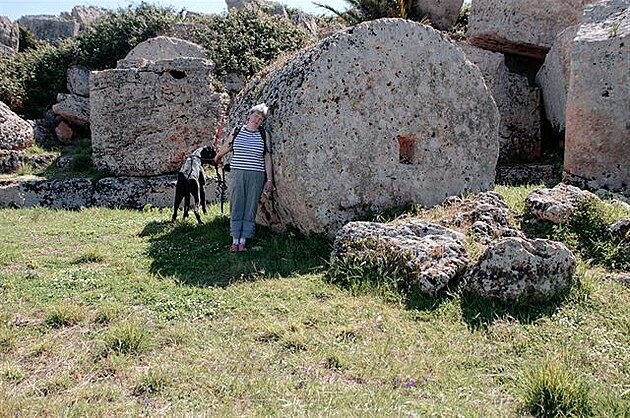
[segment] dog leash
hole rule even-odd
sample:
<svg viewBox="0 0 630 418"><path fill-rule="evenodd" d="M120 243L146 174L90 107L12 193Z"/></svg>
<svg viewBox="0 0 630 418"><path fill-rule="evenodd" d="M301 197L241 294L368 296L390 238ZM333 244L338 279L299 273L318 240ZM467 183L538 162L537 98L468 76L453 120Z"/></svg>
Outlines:
<svg viewBox="0 0 630 418"><path fill-rule="evenodd" d="M216 176L217 180L217 187L215 191L216 197L219 198L220 202L221 213L224 214L224 202L226 201L226 197L227 185L225 181L225 171L222 176L219 170L218 165L215 165Z"/></svg>

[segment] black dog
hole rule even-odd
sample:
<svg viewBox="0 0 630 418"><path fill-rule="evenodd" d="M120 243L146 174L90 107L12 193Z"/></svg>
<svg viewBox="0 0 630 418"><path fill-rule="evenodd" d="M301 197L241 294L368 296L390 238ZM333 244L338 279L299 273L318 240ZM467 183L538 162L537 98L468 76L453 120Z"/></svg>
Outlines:
<svg viewBox="0 0 630 418"><path fill-rule="evenodd" d="M184 200L184 211L183 218L187 218L190 205L190 195L194 200L192 209L198 222L203 223L199 214L198 209L199 203L201 202L203 213L207 214L206 207L205 188L206 180L203 168L203 164L211 164L216 166L214 159L216 152L211 146L205 146L196 149L185 161L178 174L175 193L174 210L172 221L176 221L178 209L183 198Z"/></svg>

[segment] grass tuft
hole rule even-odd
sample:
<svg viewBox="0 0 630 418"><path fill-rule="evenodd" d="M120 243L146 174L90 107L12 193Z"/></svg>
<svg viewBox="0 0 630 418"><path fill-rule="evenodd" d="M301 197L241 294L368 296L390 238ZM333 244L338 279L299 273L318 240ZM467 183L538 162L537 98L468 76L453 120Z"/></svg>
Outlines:
<svg viewBox="0 0 630 418"><path fill-rule="evenodd" d="M105 339L105 354L113 353L128 354L140 354L148 350L150 343L150 337L149 333L144 326L135 322L125 322L110 329Z"/></svg>
<svg viewBox="0 0 630 418"><path fill-rule="evenodd" d="M163 391L169 384L170 379L168 374L161 370L156 370L150 369L149 371L139 377L138 381L133 390L133 395L138 396L154 395Z"/></svg>
<svg viewBox="0 0 630 418"><path fill-rule="evenodd" d="M85 313L82 307L74 304L63 303L54 307L47 315L44 322L49 328L59 328L76 325L83 321L85 317Z"/></svg>
<svg viewBox="0 0 630 418"><path fill-rule="evenodd" d="M106 257L102 250L96 247L95 248L91 248L76 258L73 263L76 264L97 263L105 261Z"/></svg>
<svg viewBox="0 0 630 418"><path fill-rule="evenodd" d="M548 361L527 372L525 379L525 389L524 402L526 410L535 417L583 417L592 415L592 408L587 384L564 366L556 361Z"/></svg>

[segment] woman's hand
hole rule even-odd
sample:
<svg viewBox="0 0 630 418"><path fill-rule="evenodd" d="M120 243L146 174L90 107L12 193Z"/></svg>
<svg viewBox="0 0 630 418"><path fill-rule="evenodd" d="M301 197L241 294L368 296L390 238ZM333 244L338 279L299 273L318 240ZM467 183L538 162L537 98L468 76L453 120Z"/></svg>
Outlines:
<svg viewBox="0 0 630 418"><path fill-rule="evenodd" d="M264 186L264 192L266 193L270 193L275 191L277 189L271 180L267 180Z"/></svg>

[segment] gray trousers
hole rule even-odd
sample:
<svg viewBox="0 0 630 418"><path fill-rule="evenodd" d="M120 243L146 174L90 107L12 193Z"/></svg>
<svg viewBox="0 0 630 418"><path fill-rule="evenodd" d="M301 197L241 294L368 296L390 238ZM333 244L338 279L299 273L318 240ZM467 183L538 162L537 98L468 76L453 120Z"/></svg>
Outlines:
<svg viewBox="0 0 630 418"><path fill-rule="evenodd" d="M255 221L258 205L263 188L265 179L265 173L263 172L233 169L231 172L230 193L230 233L233 238L253 238L255 231Z"/></svg>

